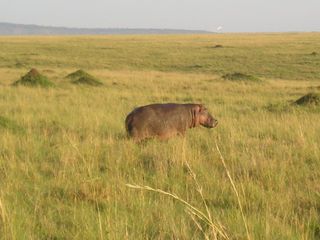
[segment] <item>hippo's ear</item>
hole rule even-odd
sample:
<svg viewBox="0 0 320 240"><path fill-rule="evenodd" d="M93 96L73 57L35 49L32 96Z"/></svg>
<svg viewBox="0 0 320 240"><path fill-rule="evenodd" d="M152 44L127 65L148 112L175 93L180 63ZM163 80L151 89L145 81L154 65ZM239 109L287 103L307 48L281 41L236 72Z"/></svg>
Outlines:
<svg viewBox="0 0 320 240"><path fill-rule="evenodd" d="M202 112L206 109L204 105L202 104L196 104L194 108L194 112L197 114Z"/></svg>
<svg viewBox="0 0 320 240"><path fill-rule="evenodd" d="M193 111L195 115L201 112L202 106L201 104L195 104L194 109L193 107Z"/></svg>
<svg viewBox="0 0 320 240"><path fill-rule="evenodd" d="M199 112L204 112L202 111L206 110L205 106L202 104L197 105L199 106Z"/></svg>

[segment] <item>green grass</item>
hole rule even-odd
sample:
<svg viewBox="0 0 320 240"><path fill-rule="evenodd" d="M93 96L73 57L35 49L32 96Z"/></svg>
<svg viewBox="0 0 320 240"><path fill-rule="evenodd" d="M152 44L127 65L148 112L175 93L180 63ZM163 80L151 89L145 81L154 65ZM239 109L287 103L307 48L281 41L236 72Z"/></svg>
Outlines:
<svg viewBox="0 0 320 240"><path fill-rule="evenodd" d="M186 205L164 194L126 187L128 183L160 189L176 195L206 214L206 204L214 222L222 223L230 239L247 239L246 231L236 195L215 145L217 143L238 192L251 239L320 239L320 113L319 108L296 106L292 103L312 90L318 93L320 84L319 55L313 56L309 54L319 48L319 34L223 35L201 36L135 36L79 37L0 37L0 51L0 239L204 239L205 234L213 239L211 226L196 218L201 230L186 211ZM126 115L136 106L157 102L203 102L220 123L215 129L200 128L189 130L184 138L178 137L165 141L151 140L138 145L126 137L124 122ZM31 65L36 67L55 83L55 88L10 87L12 83L29 69ZM65 76L77 69L85 68L105 84L106 88L82 88L72 84ZM241 72L263 78L264 84L253 84L240 81L226 81L220 76L233 72ZM202 195L186 163L190 165L202 190ZM211 49L219 43L223 48Z"/></svg>
<svg viewBox="0 0 320 240"><path fill-rule="evenodd" d="M54 85L53 83L49 81L47 77L41 74L35 69L31 69L28 73L20 78L20 79L13 83L13 86L24 85L24 86L35 87L51 87Z"/></svg>
<svg viewBox="0 0 320 240"><path fill-rule="evenodd" d="M25 65L30 68L34 66L46 68L50 67L67 68L121 70L145 70L166 71L188 73L196 72L201 73L222 75L239 71L259 77L268 77L286 79L320 79L319 67L320 55L310 55L320 48L320 35L316 33L300 34L251 34L223 35L217 34L193 36L180 35L174 36L103 36L73 37L43 37L39 38L25 37L18 38L10 37L2 37L0 41L0 67L16 68L16 64ZM223 45L223 48L215 49L214 45Z"/></svg>
<svg viewBox="0 0 320 240"><path fill-rule="evenodd" d="M15 133L19 132L23 132L25 130L15 122L10 119L6 118L7 117L0 116L0 130L5 131L11 131Z"/></svg>

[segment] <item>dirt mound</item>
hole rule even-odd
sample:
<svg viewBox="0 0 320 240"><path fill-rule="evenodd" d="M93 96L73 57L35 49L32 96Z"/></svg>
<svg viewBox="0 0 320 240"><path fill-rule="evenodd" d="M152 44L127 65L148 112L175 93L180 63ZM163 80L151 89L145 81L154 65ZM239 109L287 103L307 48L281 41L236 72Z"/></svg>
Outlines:
<svg viewBox="0 0 320 240"><path fill-rule="evenodd" d="M37 70L33 68L27 74L23 76L17 81L12 84L15 86L20 85L31 86L50 87L54 85L51 81L49 81L47 77L39 73L38 70Z"/></svg>
<svg viewBox="0 0 320 240"><path fill-rule="evenodd" d="M310 55L315 56L317 55L317 51L316 53L315 51L310 54Z"/></svg>
<svg viewBox="0 0 320 240"><path fill-rule="evenodd" d="M97 79L91 75L84 71L80 69L66 76L66 78L72 79L72 83L75 84L81 84L93 86L100 86L104 84Z"/></svg>
<svg viewBox="0 0 320 240"><path fill-rule="evenodd" d="M222 78L226 80L237 81L258 81L256 82L260 81L260 79L254 76L238 72L233 72L235 73L229 73L222 76Z"/></svg>
<svg viewBox="0 0 320 240"><path fill-rule="evenodd" d="M223 48L223 46L224 45L218 44L214 46L212 47L214 48Z"/></svg>
<svg viewBox="0 0 320 240"><path fill-rule="evenodd" d="M80 69L67 75L66 78L68 78L73 80L77 79L76 80L82 77L91 76L91 75L84 71Z"/></svg>
<svg viewBox="0 0 320 240"><path fill-rule="evenodd" d="M313 93L309 93L303 96L295 101L294 104L306 106L311 105L320 105L320 94L318 93L311 92Z"/></svg>

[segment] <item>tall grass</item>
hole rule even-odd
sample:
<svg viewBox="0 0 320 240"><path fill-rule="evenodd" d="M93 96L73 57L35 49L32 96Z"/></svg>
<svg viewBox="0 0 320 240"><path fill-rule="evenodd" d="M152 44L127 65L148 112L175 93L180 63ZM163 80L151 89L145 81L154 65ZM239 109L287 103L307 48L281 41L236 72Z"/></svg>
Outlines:
<svg viewBox="0 0 320 240"><path fill-rule="evenodd" d="M203 190L196 177L196 175L192 169L187 161L185 153L185 141L183 141L182 150L182 156L184 160L184 163L188 170L195 183L195 187L201 198L202 202L205 207L205 213L198 208L192 205L185 200L173 193L168 192L160 189L156 189L149 186L142 186L135 184L126 184L129 188L144 190L159 193L170 197L185 205L186 209L186 213L188 213L195 224L203 234L206 239L230 239L227 234L224 227L218 220L214 220L211 215L210 209L209 209L203 194ZM202 221L210 227L211 231L208 233L203 229L199 221Z"/></svg>
<svg viewBox="0 0 320 240"><path fill-rule="evenodd" d="M289 103L320 86L317 56L304 55L319 46L319 34L282 35L152 36L81 37L58 37L0 38L0 118L3 122L0 126L0 239L193 239L214 238L212 222L218 238L217 228L231 239L318 239L320 235L319 201L320 135L319 111L318 107L296 106ZM137 106L156 102L203 102L220 122L216 129L199 128L188 131L184 138L177 137L166 141L151 140L138 145L126 137L124 122L127 113ZM55 88L45 89L9 85L28 71L29 67L14 66L18 60L43 72L55 83ZM78 68L90 69L90 73L104 83L104 87L74 86L65 76ZM256 83L226 81L221 77L224 73L241 72L260 77L263 81ZM125 183L148 186L173 196L146 191L132 191ZM186 204L179 204L173 195L199 210L186 211ZM222 44L224 48L210 49L211 45ZM215 140L219 145L219 152L215 147Z"/></svg>
<svg viewBox="0 0 320 240"><path fill-rule="evenodd" d="M247 236L248 240L252 239L250 237L250 236L246 219L244 215L244 213L242 205L240 198L240 196L233 180L231 176L230 172L227 167L225 161L217 144L218 143L215 143L217 151L218 151L221 160L225 170L229 179L233 189L236 195L237 199L237 200L241 214L246 231Z"/></svg>

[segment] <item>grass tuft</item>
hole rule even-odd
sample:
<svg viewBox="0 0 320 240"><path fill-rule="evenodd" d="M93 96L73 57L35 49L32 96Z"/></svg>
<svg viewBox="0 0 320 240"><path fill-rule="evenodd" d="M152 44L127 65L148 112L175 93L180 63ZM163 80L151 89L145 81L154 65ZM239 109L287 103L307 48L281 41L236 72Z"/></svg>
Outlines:
<svg viewBox="0 0 320 240"><path fill-rule="evenodd" d="M88 73L80 69L66 76L66 78L72 79L72 83L75 84L80 84L94 86L100 86L104 84L99 80Z"/></svg>
<svg viewBox="0 0 320 240"><path fill-rule="evenodd" d="M10 119L2 116L0 116L0 130L3 129L5 129L11 131L15 133L22 132L24 132L24 128L23 128L17 124L17 123Z"/></svg>
<svg viewBox="0 0 320 240"><path fill-rule="evenodd" d="M13 86L21 85L33 87L38 87L36 86L43 87L52 87L54 84L50 81L49 81L47 77L41 74L40 74L38 70L33 68L27 74L23 76L17 81L13 83Z"/></svg>
<svg viewBox="0 0 320 240"><path fill-rule="evenodd" d="M77 80L71 82L74 84L80 84L94 86L101 86L103 85L100 81L93 77L82 77Z"/></svg>
<svg viewBox="0 0 320 240"><path fill-rule="evenodd" d="M16 68L26 68L27 67L26 64L19 62L18 62L13 66Z"/></svg>
<svg viewBox="0 0 320 240"><path fill-rule="evenodd" d="M260 79L252 75L246 74L239 72L235 72L233 73L229 73L222 76L222 78L226 80L237 81L248 81L257 82L261 81Z"/></svg>
<svg viewBox="0 0 320 240"><path fill-rule="evenodd" d="M320 105L320 94L318 93L312 92L310 93L309 93L296 100L294 103L297 105L310 106Z"/></svg>
<svg viewBox="0 0 320 240"><path fill-rule="evenodd" d="M82 77L85 77L92 76L83 70L81 69L80 69L67 75L66 78L68 78L74 80L78 79Z"/></svg>

